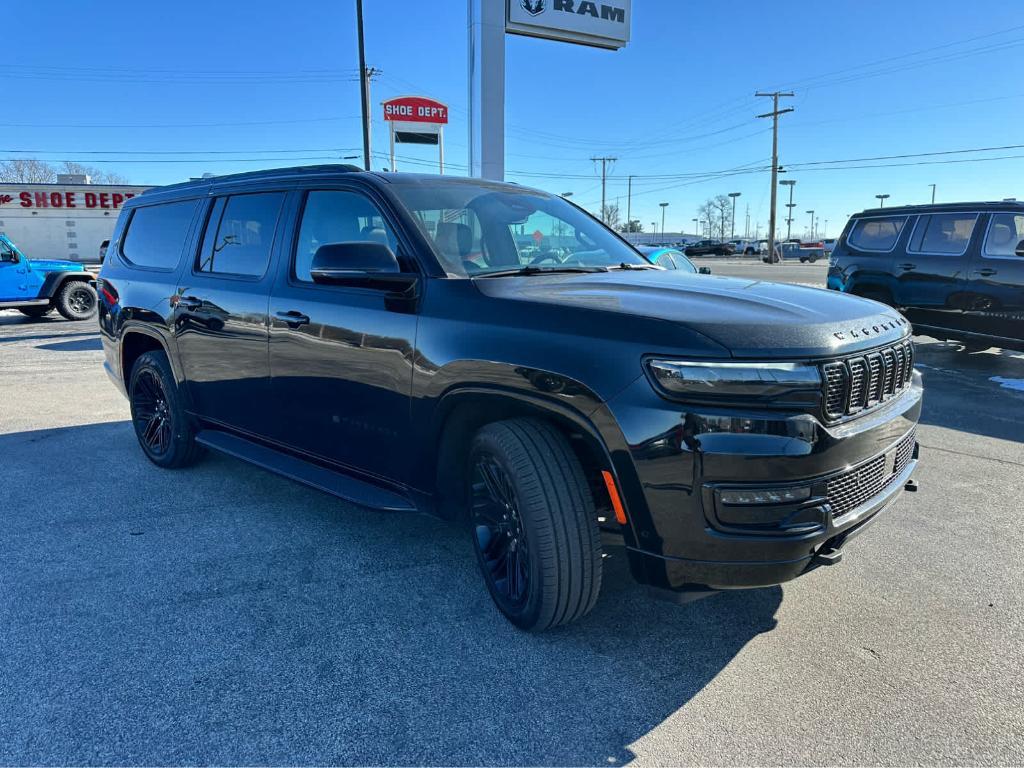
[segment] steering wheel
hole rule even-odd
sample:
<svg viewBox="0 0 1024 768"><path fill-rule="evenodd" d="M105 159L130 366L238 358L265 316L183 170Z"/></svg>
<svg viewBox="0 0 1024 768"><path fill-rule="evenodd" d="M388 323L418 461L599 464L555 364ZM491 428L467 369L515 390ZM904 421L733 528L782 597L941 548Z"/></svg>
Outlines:
<svg viewBox="0 0 1024 768"><path fill-rule="evenodd" d="M561 264L565 262L558 256L550 251L546 251L539 254L532 259L529 264L530 266L539 265L548 262L555 264Z"/></svg>

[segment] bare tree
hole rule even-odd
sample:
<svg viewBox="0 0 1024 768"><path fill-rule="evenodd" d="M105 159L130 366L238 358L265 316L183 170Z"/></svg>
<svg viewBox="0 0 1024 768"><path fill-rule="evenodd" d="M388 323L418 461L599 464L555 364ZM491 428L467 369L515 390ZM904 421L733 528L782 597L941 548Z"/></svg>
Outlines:
<svg viewBox="0 0 1024 768"><path fill-rule="evenodd" d="M46 162L30 158L23 159L16 159L0 162L0 182L17 183L52 183L56 178L56 170Z"/></svg>
<svg viewBox="0 0 1024 768"><path fill-rule="evenodd" d="M724 240L730 224L731 199L726 195L721 194L707 200L699 207L698 212L703 219L709 223L709 237Z"/></svg>
<svg viewBox="0 0 1024 768"><path fill-rule="evenodd" d="M602 213L602 221L609 227L613 229L618 229L620 225L620 210L618 204L606 204Z"/></svg>
<svg viewBox="0 0 1024 768"><path fill-rule="evenodd" d="M124 177L115 173L106 172L94 167L71 161L64 161L60 172L66 174L83 174L89 176L91 181L98 184L127 184L128 180Z"/></svg>

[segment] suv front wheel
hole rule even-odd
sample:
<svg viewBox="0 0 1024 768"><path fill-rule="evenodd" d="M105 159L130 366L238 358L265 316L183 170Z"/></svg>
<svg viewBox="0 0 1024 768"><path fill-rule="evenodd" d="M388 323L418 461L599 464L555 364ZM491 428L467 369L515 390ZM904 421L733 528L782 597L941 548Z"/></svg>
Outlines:
<svg viewBox="0 0 1024 768"><path fill-rule="evenodd" d="M493 601L512 623L525 630L538 631L577 620L592 610L601 587L602 555L594 501L581 466L563 434L548 423L531 419L514 419L486 425L476 434L469 453L469 516L472 539L478 562Z"/></svg>

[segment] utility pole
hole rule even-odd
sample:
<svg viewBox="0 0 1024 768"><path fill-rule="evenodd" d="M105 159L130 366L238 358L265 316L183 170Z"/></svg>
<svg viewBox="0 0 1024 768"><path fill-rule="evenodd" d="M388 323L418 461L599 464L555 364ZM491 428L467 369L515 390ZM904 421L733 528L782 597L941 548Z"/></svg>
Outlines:
<svg viewBox="0 0 1024 768"><path fill-rule="evenodd" d="M361 88L362 122L364 161L365 170L371 170L370 119L369 76L366 69L365 57L363 23L363 11L362 0L356 0L357 28L359 68Z"/></svg>
<svg viewBox="0 0 1024 768"><path fill-rule="evenodd" d="M746 205L745 222L744 238L748 240L750 239L750 222L749 204Z"/></svg>
<svg viewBox="0 0 1024 768"><path fill-rule="evenodd" d="M795 205L793 202L793 188L797 181L793 179L787 179L778 183L789 187L789 200L787 204L787 241L791 236L792 210Z"/></svg>
<svg viewBox="0 0 1024 768"><path fill-rule="evenodd" d="M794 96L793 92L775 92L765 93L759 91L755 93L755 97L770 97L773 101L773 108L772 112L756 116L760 118L772 117L773 123L771 186L770 219L769 224L768 247L770 262L774 263L774 256L776 221L776 210L778 175L778 119L780 115L793 111L793 108L779 109L779 97L790 97Z"/></svg>
<svg viewBox="0 0 1024 768"><path fill-rule="evenodd" d="M732 198L732 207L730 231L730 239L735 239L735 222L736 200L742 194L739 192L728 193L728 197Z"/></svg>
<svg viewBox="0 0 1024 768"><path fill-rule="evenodd" d="M633 176L631 174L628 178L627 205L627 214L626 231L631 233L631 185Z"/></svg>
<svg viewBox="0 0 1024 768"><path fill-rule="evenodd" d="M931 202L934 206L935 201L936 191L936 183L935 185L934 183L929 185L931 188Z"/></svg>
<svg viewBox="0 0 1024 768"><path fill-rule="evenodd" d="M601 162L601 186L602 190L601 207L601 218L602 222L607 223L606 208L606 189L607 169L609 164L613 163L618 159L615 157L591 157L592 162Z"/></svg>

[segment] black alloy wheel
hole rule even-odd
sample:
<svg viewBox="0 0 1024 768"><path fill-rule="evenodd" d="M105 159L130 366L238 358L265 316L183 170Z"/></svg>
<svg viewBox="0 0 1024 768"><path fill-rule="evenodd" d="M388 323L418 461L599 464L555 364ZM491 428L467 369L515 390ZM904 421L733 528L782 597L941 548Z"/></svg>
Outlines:
<svg viewBox="0 0 1024 768"><path fill-rule="evenodd" d="M74 321L88 319L96 313L97 307L97 296L95 290L86 282L79 280L70 280L60 289L55 303L60 314L66 319Z"/></svg>
<svg viewBox="0 0 1024 768"><path fill-rule="evenodd" d="M132 409L135 428L139 439L147 453L154 457L163 457L170 448L173 431L172 426L172 417L162 383L152 370L143 370L135 380L133 390Z"/></svg>
<svg viewBox="0 0 1024 768"><path fill-rule="evenodd" d="M471 512L474 540L479 555L485 567L485 575L493 594L510 608L520 607L527 599L529 588L529 545L525 534L513 483L493 455L479 454L473 464Z"/></svg>

